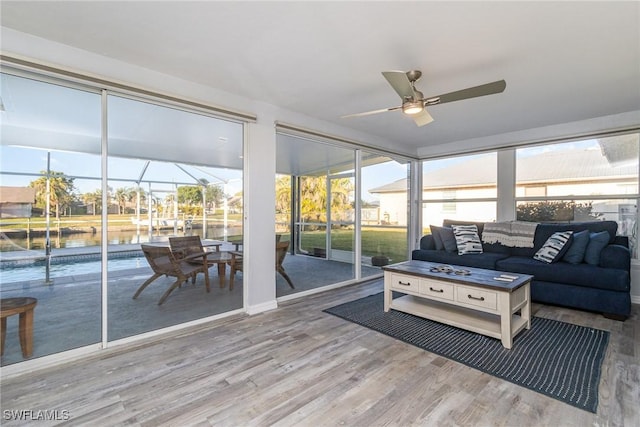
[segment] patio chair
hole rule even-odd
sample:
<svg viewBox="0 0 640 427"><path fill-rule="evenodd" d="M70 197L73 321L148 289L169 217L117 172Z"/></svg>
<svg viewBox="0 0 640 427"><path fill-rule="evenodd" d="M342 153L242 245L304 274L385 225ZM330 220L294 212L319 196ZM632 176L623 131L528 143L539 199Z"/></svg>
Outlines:
<svg viewBox="0 0 640 427"><path fill-rule="evenodd" d="M146 259L153 270L154 274L141 285L132 298L136 299L145 288L156 279L164 275L170 277L174 277L177 279L162 296L159 301L158 306L162 304L174 289L180 286L190 278L195 282L195 278L198 273L204 272L206 291L210 292L208 269L206 258L206 253L193 255L181 259L177 259L169 247L142 244L141 247ZM200 258L200 262L187 262L196 258Z"/></svg>
<svg viewBox="0 0 640 427"><path fill-rule="evenodd" d="M276 254L276 263L275 261L276 272L280 274L287 282L292 289L295 289L292 281L284 269L283 262L286 256L289 245L289 241L280 242L278 237L275 248ZM229 263L231 268L230 275L230 290L232 290L236 271L243 271L243 255L241 251L231 251L232 261Z"/></svg>
<svg viewBox="0 0 640 427"><path fill-rule="evenodd" d="M287 282L292 289L296 289L295 288L289 276L285 271L283 266L283 262L286 256L289 246L289 241L280 242L276 243L276 270Z"/></svg>
<svg viewBox="0 0 640 427"><path fill-rule="evenodd" d="M196 236L191 236L169 237L169 243L171 250L176 258L180 259L185 258L191 258L193 255L206 253L199 236L195 235ZM220 245L215 245L216 251L220 251Z"/></svg>
<svg viewBox="0 0 640 427"><path fill-rule="evenodd" d="M195 236L188 236L170 237L169 242L172 252L177 259L184 259L188 262L193 263L198 263L202 261L198 256L206 253L210 254L206 261L209 268L215 265L218 267L218 274L221 288L224 287L224 278L226 271L227 260L230 256L220 249L221 244L212 244L207 247L215 246L215 253L208 252L204 249L200 236Z"/></svg>

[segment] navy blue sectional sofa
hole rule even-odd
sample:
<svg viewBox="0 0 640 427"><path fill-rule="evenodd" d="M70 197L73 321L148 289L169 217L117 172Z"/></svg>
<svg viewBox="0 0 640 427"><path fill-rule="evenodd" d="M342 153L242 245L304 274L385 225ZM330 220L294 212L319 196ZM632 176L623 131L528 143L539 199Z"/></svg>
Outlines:
<svg viewBox="0 0 640 427"><path fill-rule="evenodd" d="M420 248L412 251L412 259L439 263L473 267L533 275L534 279L531 284L531 297L534 302L557 305L603 313L606 317L618 320L625 320L630 314L631 307L630 288L630 262L631 256L628 246L628 239L623 236L617 236L617 223L613 221L595 221L588 222L561 224L541 223L535 228L534 248L512 247L504 246L498 243L482 244L483 253L462 255L444 250L436 250L433 235L424 235L420 242ZM609 243L601 251L598 265L584 263L574 264L561 261L548 264L532 257L540 249L551 235L556 232L569 230L575 232L587 230L592 233L607 231L609 235ZM476 224L481 239L484 223L466 222L444 220L443 227Z"/></svg>

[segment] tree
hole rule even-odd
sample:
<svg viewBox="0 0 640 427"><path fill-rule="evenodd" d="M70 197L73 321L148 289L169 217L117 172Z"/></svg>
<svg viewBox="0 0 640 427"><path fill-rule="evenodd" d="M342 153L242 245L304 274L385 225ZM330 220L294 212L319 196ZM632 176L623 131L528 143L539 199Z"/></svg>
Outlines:
<svg viewBox="0 0 640 427"><path fill-rule="evenodd" d="M203 202L202 193L202 186L180 186L177 191L178 195L178 203L191 206L197 205L201 206ZM215 185L208 184L204 179L204 182L207 208L214 208L220 204L224 196L223 187L217 184Z"/></svg>
<svg viewBox="0 0 640 427"><path fill-rule="evenodd" d="M197 204L202 204L202 188L199 186L181 186L177 188L178 202L182 204L192 205Z"/></svg>
<svg viewBox="0 0 640 427"><path fill-rule="evenodd" d="M577 203L574 201L544 201L540 202L534 202L517 205L517 220L524 221L540 222L567 221L585 221L597 219L601 214L592 212L592 203Z"/></svg>
<svg viewBox="0 0 640 427"><path fill-rule="evenodd" d="M326 176L318 176L314 177L306 176L300 178L300 192L301 196L300 205L302 219L309 221L315 221L322 222L326 221L327 199L327 180ZM335 219L340 219L349 211L354 208L350 200L353 189L353 182L348 178L331 179L331 203L332 217ZM291 203L291 178L288 176L281 176L276 181L276 211L279 213L289 212Z"/></svg>
<svg viewBox="0 0 640 427"><path fill-rule="evenodd" d="M225 196L224 191L222 186L217 184L215 185L208 185L206 188L206 192L207 208L214 208L220 205L222 201Z"/></svg>
<svg viewBox="0 0 640 427"><path fill-rule="evenodd" d="M286 213L290 211L291 207L291 177L287 175L282 175L284 176L279 176L276 180L276 213Z"/></svg>
<svg viewBox="0 0 640 427"><path fill-rule="evenodd" d="M115 191L115 195L114 195L116 202L118 206L119 213L124 214L125 212L125 208L128 200L130 200L130 190L129 190L125 188L119 188Z"/></svg>
<svg viewBox="0 0 640 427"><path fill-rule="evenodd" d="M46 171L40 171L43 176L33 181L28 185L36 190L36 205L44 209L46 208L46 198L47 181L49 181L49 200L50 206L54 207L56 218L59 219L61 211L69 207L75 199L74 189L74 179L66 177L64 173L50 170L48 178Z"/></svg>
<svg viewBox="0 0 640 427"><path fill-rule="evenodd" d="M83 202L87 205L92 205L92 214L95 215L101 211L101 201L102 197L101 190L99 189L93 192L83 193L82 198Z"/></svg>

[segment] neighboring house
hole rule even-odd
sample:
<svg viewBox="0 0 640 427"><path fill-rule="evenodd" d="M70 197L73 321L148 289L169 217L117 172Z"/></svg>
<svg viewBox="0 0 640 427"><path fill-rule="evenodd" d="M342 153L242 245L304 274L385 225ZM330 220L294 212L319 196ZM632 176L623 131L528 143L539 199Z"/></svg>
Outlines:
<svg viewBox="0 0 640 427"><path fill-rule="evenodd" d="M632 194L637 191L638 169L637 164L626 164L612 161L602 150L587 149L556 152L547 152L518 159L516 197L563 197L566 201L576 196L592 196L612 194ZM444 218L483 221L496 221L496 203L486 199L496 198L497 167L487 167L487 159L483 157L474 157L436 170L425 171L423 178L423 223L427 226L431 224L441 224ZM380 210L389 214L392 222L398 225L406 225L407 179L403 179L369 190L380 197ZM593 212L601 214L602 218L621 221L623 226L630 207L628 204L595 200L593 204ZM485 199L476 203L469 199ZM467 201L457 202L453 199Z"/></svg>
<svg viewBox="0 0 640 427"><path fill-rule="evenodd" d="M35 203L35 189L30 187L18 187L0 186L0 218L31 217L33 204Z"/></svg>

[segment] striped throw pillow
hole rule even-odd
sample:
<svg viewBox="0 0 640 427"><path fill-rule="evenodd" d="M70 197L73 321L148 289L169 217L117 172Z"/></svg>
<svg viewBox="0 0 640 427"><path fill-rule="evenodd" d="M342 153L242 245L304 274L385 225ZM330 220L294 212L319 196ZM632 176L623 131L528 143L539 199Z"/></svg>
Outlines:
<svg viewBox="0 0 640 427"><path fill-rule="evenodd" d="M557 232L550 236L541 248L536 253L533 257L535 259L543 262L550 263L556 262L561 259L564 254L568 249L570 245L569 241L570 241L573 231L564 231L562 232Z"/></svg>
<svg viewBox="0 0 640 427"><path fill-rule="evenodd" d="M478 254L483 253L483 250L476 225L452 225L453 230L459 255L472 254Z"/></svg>

